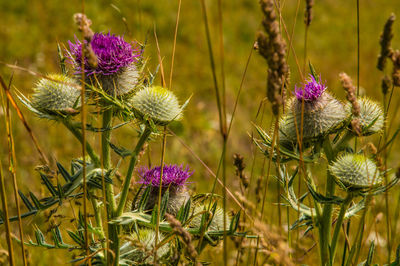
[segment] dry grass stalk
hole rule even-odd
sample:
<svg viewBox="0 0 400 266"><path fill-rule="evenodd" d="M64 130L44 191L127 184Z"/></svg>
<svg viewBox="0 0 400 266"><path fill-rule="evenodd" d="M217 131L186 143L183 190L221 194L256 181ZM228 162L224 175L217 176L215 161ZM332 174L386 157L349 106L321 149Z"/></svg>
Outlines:
<svg viewBox="0 0 400 266"><path fill-rule="evenodd" d="M272 110L275 116L279 114L279 106L283 104L282 92L283 86L287 77L288 71L288 66L286 60L286 43L282 37L274 8L274 0L261 0L260 3L263 14L264 12L264 17L262 23L264 30L259 32L257 38L259 52L266 60L269 67L268 71L267 88L267 96L272 105Z"/></svg>
<svg viewBox="0 0 400 266"><path fill-rule="evenodd" d="M351 78L345 73L343 72L339 74L339 75L342 85L346 92L346 96L347 100L351 103L352 107L352 112L353 116L358 117L360 114L360 106L358 102L357 103L357 99L356 92L357 94L357 89L353 84ZM356 118L351 121L351 125L354 131L357 135L361 135L361 130L360 123L359 119Z"/></svg>
<svg viewBox="0 0 400 266"><path fill-rule="evenodd" d="M382 79L381 88L382 88L382 92L385 96L388 93L392 85L391 84L391 80L386 74Z"/></svg>
<svg viewBox="0 0 400 266"><path fill-rule="evenodd" d="M261 200L261 191L262 177L258 177L256 183L255 193L256 197L256 201L258 204Z"/></svg>
<svg viewBox="0 0 400 266"><path fill-rule="evenodd" d="M390 14L392 15L390 16L385 24L384 29L380 37L381 52L378 58L377 68L382 71L384 70L386 63L387 58L391 56L392 52L391 43L391 41L393 37L392 26L396 18L394 14Z"/></svg>
<svg viewBox="0 0 400 266"><path fill-rule="evenodd" d="M183 228L181 223L174 216L167 213L165 215L166 219L175 233L182 239L185 244L187 248L187 253L191 259L195 260L198 255L197 251L192 243L192 239L190 233L189 233Z"/></svg>
<svg viewBox="0 0 400 266"><path fill-rule="evenodd" d="M306 0L306 6L305 13L304 22L307 27L309 26L311 22L313 17L312 14L312 8L314 4L314 1L312 0Z"/></svg>
<svg viewBox="0 0 400 266"><path fill-rule="evenodd" d="M85 14L80 13L76 13L75 15L74 13L74 20L77 25L80 32L82 32L83 36L86 41L87 42L83 42L83 51L85 56L88 60L88 62L92 68L96 68L98 63L98 59L93 50L90 43L94 34L90 27L92 24L91 20L87 18Z"/></svg>
<svg viewBox="0 0 400 266"><path fill-rule="evenodd" d="M393 52L391 57L393 64L393 70L392 75L393 85L396 86L400 86L400 51L398 50L397 50Z"/></svg>
<svg viewBox="0 0 400 266"><path fill-rule="evenodd" d="M242 155L235 153L233 156L234 161L234 165L236 169L235 172L236 176L240 178L241 183L246 190L249 185L248 177L245 175L244 170L246 166L246 165L244 162L244 158Z"/></svg>
<svg viewBox="0 0 400 266"><path fill-rule="evenodd" d="M380 170L384 171L385 167L382 158L378 155L378 151L376 147L373 143L369 142L367 145L368 148L371 153L375 158L376 163Z"/></svg>

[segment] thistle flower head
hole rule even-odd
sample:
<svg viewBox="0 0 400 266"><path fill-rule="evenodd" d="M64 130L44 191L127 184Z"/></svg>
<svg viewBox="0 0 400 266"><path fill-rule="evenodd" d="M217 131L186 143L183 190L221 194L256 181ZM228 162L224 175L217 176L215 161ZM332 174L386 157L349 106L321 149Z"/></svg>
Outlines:
<svg viewBox="0 0 400 266"><path fill-rule="evenodd" d="M98 60L98 65L94 68L90 65L87 57L84 58L84 71L87 76L95 75L100 75L104 76L113 75L120 72L123 68L128 66L132 63L137 61L141 56L141 52L131 47L133 46L125 41L123 37L110 34L95 33L90 43L92 49ZM82 42L75 38L75 43L68 41L72 58L69 59L74 62L76 73L82 73ZM86 39L84 42L87 43Z"/></svg>
<svg viewBox="0 0 400 266"><path fill-rule="evenodd" d="M285 115L281 118L279 127L280 134L279 138L281 144L286 144L291 145L297 142L298 138L303 137L302 141L305 143L320 139L322 137L336 132L344 125L349 116L345 109L344 105L334 97L325 91L319 97L312 101L304 101L304 104L295 97L288 104L288 110Z"/></svg>
<svg viewBox="0 0 400 266"><path fill-rule="evenodd" d="M329 166L329 170L335 178L338 184L343 185L347 188L361 189L370 188L378 186L382 183L382 179L379 171L376 164L370 159L363 155L359 154L345 154L337 159L333 164Z"/></svg>
<svg viewBox="0 0 400 266"><path fill-rule="evenodd" d="M69 113L73 111L80 106L80 101L78 100L80 96L80 91L76 85L75 80L67 76L59 74L50 74L47 78L43 78L39 80L34 89L34 94L32 95L31 106L36 109L43 112L49 113L56 112L65 113Z"/></svg>
<svg viewBox="0 0 400 266"><path fill-rule="evenodd" d="M314 101L320 97L326 89L326 85L321 82L321 77L319 77L318 82L314 77L314 76L310 74L309 76L309 80L300 87L295 86L295 94L296 98L300 101L304 100L305 101Z"/></svg>
<svg viewBox="0 0 400 266"><path fill-rule="evenodd" d="M183 167L183 165L179 166L170 164L172 165L166 165L163 167L162 180L162 187L181 187L186 185L187 179L194 173L189 171L189 167ZM140 169L139 173L142 179L138 182L149 186L158 187L160 186L161 166L158 166L153 168L149 169L145 167Z"/></svg>
<svg viewBox="0 0 400 266"><path fill-rule="evenodd" d="M151 118L156 124L161 125L165 125L175 120L180 119L182 111L182 107L180 106L177 98L172 91L162 87L158 86L154 86L145 88L137 92L131 99L131 103L134 108L138 111L139 118L146 120L147 118Z"/></svg>

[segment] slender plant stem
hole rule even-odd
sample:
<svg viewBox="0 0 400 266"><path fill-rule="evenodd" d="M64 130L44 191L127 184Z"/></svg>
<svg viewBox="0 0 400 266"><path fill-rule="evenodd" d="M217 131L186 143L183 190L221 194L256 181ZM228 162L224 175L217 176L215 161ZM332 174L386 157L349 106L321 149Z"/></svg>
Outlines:
<svg viewBox="0 0 400 266"><path fill-rule="evenodd" d="M387 246L388 256L388 260L387 262L390 266L391 254L392 239L391 230L390 218L389 205L389 193L387 189L384 193L385 202L386 220ZM383 137L385 145L386 144L388 140L387 123L386 118L384 121L383 133L384 135ZM385 94L384 93L383 97L384 117L387 117L388 108L387 107L387 95ZM387 148L384 148L383 152L384 162L384 170L386 171L387 169ZM385 172L384 177L384 185L388 185L388 176L386 172Z"/></svg>
<svg viewBox="0 0 400 266"><path fill-rule="evenodd" d="M111 132L113 111L110 107L109 109L105 110L103 114L102 128L106 130L102 132L101 142L102 144L102 164L104 169L107 170L111 168L111 152L109 144L111 137ZM114 262L116 266L119 261L119 248L118 227L108 224L108 231L110 242L109 249L114 252ZM109 220L113 218L113 214L115 207L115 201L113 187L110 183L105 183L106 193L106 203L107 219ZM108 264L111 265L113 256L108 256Z"/></svg>
<svg viewBox="0 0 400 266"><path fill-rule="evenodd" d="M367 195L365 201L365 206L361 217L358 225L357 230L356 236L354 240L354 242L348 256L347 261L345 265L347 266L352 264L353 266L352 261L355 254L356 256L354 264L357 264L355 263L358 259L359 251L361 247L363 237L365 221L366 216L368 209L368 207L371 201L372 197L371 195Z"/></svg>
<svg viewBox="0 0 400 266"><path fill-rule="evenodd" d="M81 61L82 61L81 66L82 70L81 81L81 116L82 132L82 136L81 149L83 162L82 166L83 186L83 207L84 225L85 247L86 252L86 256L89 257L90 253L89 244L88 223L87 218L87 190L86 167L87 167L86 160L86 136L85 132L86 118L86 110L85 99L86 95L85 88L86 88L85 83L85 59L84 61L85 53L84 47L82 44L81 51L81 56L82 54ZM82 0L82 12L84 15L84 0ZM88 265L91 266L91 259L88 259ZM82 27L84 20L82 20L80 26Z"/></svg>
<svg viewBox="0 0 400 266"><path fill-rule="evenodd" d="M328 261L329 257L329 244L331 236L332 211L332 204L325 204L323 210L321 220L321 224L319 229L320 231L320 243L321 261L321 265L325 265ZM331 163L334 159L334 152L329 138L326 138L323 144L324 151L329 163ZM326 194L328 197L333 195L335 190L335 182L333 177L329 171L327 171Z"/></svg>
<svg viewBox="0 0 400 266"><path fill-rule="evenodd" d="M172 80L173 76L174 62L176 47L177 36L178 30L179 21L180 17L181 5L182 0L179 0L178 4L178 8L176 20L175 30L174 34L174 38L172 54L171 63L170 76L169 85L169 89L172 89Z"/></svg>
<svg viewBox="0 0 400 266"><path fill-rule="evenodd" d="M166 136L167 138L166 131L166 127L165 125L163 132L162 152L161 157L160 182L159 180L159 184L158 198L157 209L157 218L156 222L155 239L153 255L154 261L153 261L156 266L157 262L157 251L158 247L157 247L159 235L160 218L161 220L160 214L161 204L163 181L162 176L163 178L164 164L165 157L166 143Z"/></svg>
<svg viewBox="0 0 400 266"><path fill-rule="evenodd" d="M9 262L11 266L15 265L14 262L14 253L11 238L10 224L9 220L8 207L5 189L3 172L2 171L2 165L0 160L0 190L2 202L4 220L6 235L7 244L8 248L8 254Z"/></svg>
<svg viewBox="0 0 400 266"><path fill-rule="evenodd" d="M105 237L102 224L101 212L99 206L98 208L98 203L96 199L93 196L90 198L92 206L94 211L94 215L96 223L96 225L99 229L100 234L102 239L100 240L104 240L105 238ZM102 241L102 245L104 249L106 243Z"/></svg>
<svg viewBox="0 0 400 266"><path fill-rule="evenodd" d="M8 148L9 170L12 177L14 193L14 197L16 205L18 221L18 226L20 235L21 243L21 252L23 261L23 265L27 265L24 240L24 235L22 227L22 221L21 216L20 203L18 195L18 186L16 172L16 159L14 143L14 139L12 133L12 128L10 108L10 102L8 98L6 101L5 114L6 112L5 121L6 128L8 143ZM4 98L1 92L1 96L3 104L3 111L4 109Z"/></svg>
<svg viewBox="0 0 400 266"><path fill-rule="evenodd" d="M265 180L263 195L261 210L260 215L260 220L263 221L264 210L265 208L266 196L268 189L269 179L271 167L272 157L274 150L275 146L276 138L278 134L279 121L277 116L275 119L274 130L273 137L269 153L269 157L267 169L267 174ZM254 256L254 261L253 265L257 265L257 256L260 242L260 238L258 235L257 240L256 248Z"/></svg>
<svg viewBox="0 0 400 266"><path fill-rule="evenodd" d="M348 245L348 241L345 241L344 243L343 252L342 261L341 265L344 266L345 264L347 253ZM345 237L349 235L350 231L351 224L351 220L349 219L348 219L346 227Z"/></svg>
<svg viewBox="0 0 400 266"><path fill-rule="evenodd" d="M133 172L138 160L138 156L151 133L151 130L147 125L139 140L138 141L134 150L132 153L126 177L124 181L123 186L121 192L120 200L117 208L115 214L116 217L120 216L122 213L127 200L129 189L133 175Z"/></svg>
<svg viewBox="0 0 400 266"><path fill-rule="evenodd" d="M337 219L333 235L330 250L330 264L333 265L335 257L339 233L342 226L346 211L353 197L352 192L348 193L343 203L342 203L339 215Z"/></svg>

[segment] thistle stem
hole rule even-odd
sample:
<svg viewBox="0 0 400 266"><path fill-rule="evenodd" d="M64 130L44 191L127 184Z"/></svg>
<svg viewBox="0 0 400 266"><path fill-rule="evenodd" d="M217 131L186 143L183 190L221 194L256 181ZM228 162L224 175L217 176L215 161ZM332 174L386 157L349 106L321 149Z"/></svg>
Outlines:
<svg viewBox="0 0 400 266"><path fill-rule="evenodd" d="M330 253L330 264L333 265L334 260L335 256L338 238L340 231L340 229L342 226L346 211L353 197L352 193L348 193L343 203L342 203L339 215L337 219L335 227L331 244Z"/></svg>
<svg viewBox="0 0 400 266"><path fill-rule="evenodd" d="M151 130L147 125L139 140L133 152L132 153L130 162L126 177L124 181L120 199L115 215L117 217L121 215L123 211L124 207L126 203L130 185L132 178L134 169L136 165L138 160L138 156L147 140L151 133Z"/></svg>
<svg viewBox="0 0 400 266"><path fill-rule="evenodd" d="M92 196L91 195L90 199L94 212L95 222L96 220L96 225L99 229L100 235L102 242L103 249L104 248L106 243L102 241L105 239L105 237L102 224L101 214L100 209L99 209L97 200Z"/></svg>
<svg viewBox="0 0 400 266"><path fill-rule="evenodd" d="M328 203L324 205L319 233L320 233L320 243L321 261L321 265L325 265L328 261L329 257L329 244L331 237L332 210L332 204ZM329 164L334 160L334 153L335 155L330 141L328 137L323 143L323 147ZM327 172L326 195L328 197L333 195L335 190L335 183L333 177L328 170Z"/></svg>
<svg viewBox="0 0 400 266"><path fill-rule="evenodd" d="M102 164L103 168L107 170L111 168L111 152L109 144L111 138L111 134L112 118L113 112L111 108L104 111L103 116L102 127L107 130L102 132L101 140L102 146ZM118 235L118 227L108 224L108 229L109 239L111 240L110 247L109 247L114 253L114 264L117 265L119 264L119 247L120 245ZM112 218L115 208L115 203L113 187L110 183L105 183L106 195L106 206L108 222ZM107 256L108 260L108 265L111 265L112 258L113 256Z"/></svg>

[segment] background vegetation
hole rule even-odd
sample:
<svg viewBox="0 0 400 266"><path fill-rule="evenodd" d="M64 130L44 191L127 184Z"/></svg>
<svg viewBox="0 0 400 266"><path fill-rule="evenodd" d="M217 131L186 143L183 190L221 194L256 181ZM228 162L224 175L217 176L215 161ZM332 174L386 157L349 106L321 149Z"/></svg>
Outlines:
<svg viewBox="0 0 400 266"><path fill-rule="evenodd" d="M213 178L203 165L192 153L196 154L212 171L216 172L222 143L218 127L218 114L200 1L182 1L172 82L172 88L182 100L194 94L182 121L173 125L172 129L179 137L168 137L166 163L188 164L195 172L192 178L190 188L199 192L210 192ZM72 19L73 14L81 11L81 1L30 1L0 1L0 60L4 63L15 64L44 74L58 71L57 41L64 45L78 33ZM138 0L134 1L89 1L85 2L85 12L92 21L94 30L124 35L127 40L147 41L146 54L149 58L149 69L154 70L158 63L154 29L157 35L166 76L169 81L173 41L178 5L178 1L167 0L159 1ZM356 1L316 1L313 11L314 17L309 29L308 42L308 53L309 59L334 93L344 100L344 92L340 85L338 74L345 70L356 82L357 66ZM232 192L239 190L239 179L235 175L232 156L235 152L243 155L247 164L246 173L251 180L250 195L254 195L256 180L263 175L263 156L255 149L249 136L254 130L252 121L260 123L261 115L257 116L257 111L266 94L266 65L263 58L253 51L243 85L243 89L229 139L228 153L227 185ZM223 1L224 63L228 121L230 117L247 61L252 49L262 16L256 0ZM362 0L360 6L360 87L370 96L380 101L381 74L376 68L376 60L379 53L379 37L386 20L392 12L400 17L400 2L393 0L378 1ZM53 161L68 162L68 158L80 156L80 144L58 124L51 125L34 117L26 112L27 119L45 152ZM28 135L19 120L14 118L14 132L19 188L24 191L28 188L40 194L39 177L33 169L40 161ZM289 34L293 33L292 44L302 69L304 62L304 1L287 0L282 2L282 20L286 25ZM218 45L219 38L217 1L208 0L207 5L212 44L217 65L218 81L221 86L221 56ZM2 75L9 79L13 74L13 85L22 92L29 93L37 78L24 71L14 71L1 64L0 69ZM48 265L49 260L55 263L66 263L62 256L51 250L36 250L29 248L31 265ZM278 225L276 185L269 185L265 222ZM378 213L384 212L384 198L380 195L373 204L367 224L384 223L384 219L377 220ZM136 133L129 125L118 130L114 142L127 147L132 146L130 136ZM400 104L396 87L388 119L393 122L391 133L399 126L400 120L395 118ZM386 261L385 230L370 234L384 239L377 244L376 261ZM400 225L394 218L394 212L399 200L400 190L395 187L390 193L390 217L393 227ZM159 141L150 146L150 157L142 159L141 164L158 164L160 147ZM3 165L7 165L7 141L4 127L0 125L0 154ZM291 87L301 82L292 50L289 59L291 73ZM26 237L30 234L33 225L45 220L46 214L24 220ZM399 145L397 140L391 151L388 165L392 168L398 167ZM272 122L269 105L263 110L263 128L269 128ZM310 251L310 256L297 256L304 259L302 263L316 264L318 248ZM396 21L392 47L400 48L400 23ZM315 241L309 239L301 242L305 251L310 248ZM15 214L13 197L9 197L10 212ZM221 248L221 256L205 257L217 264L222 255ZM7 175L8 193L12 195L11 178ZM61 222L68 224L72 214L68 214ZM399 244L400 238L393 236L394 247ZM5 242L2 234L0 245L5 249ZM228 207L237 210L237 206L232 202ZM160 76L155 82L160 83ZM191 148L185 147L182 142Z"/></svg>

